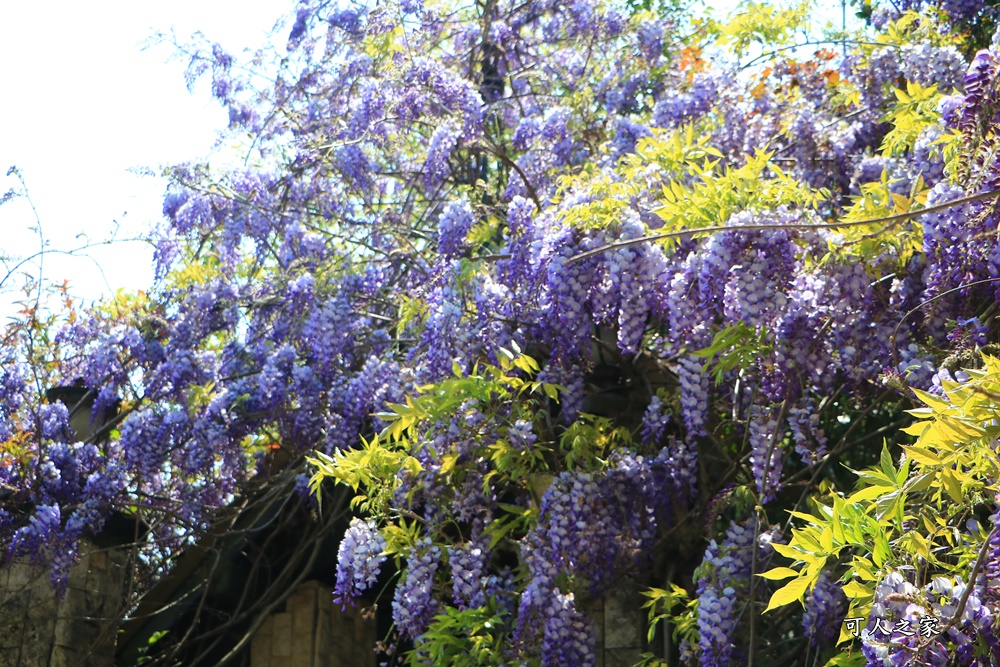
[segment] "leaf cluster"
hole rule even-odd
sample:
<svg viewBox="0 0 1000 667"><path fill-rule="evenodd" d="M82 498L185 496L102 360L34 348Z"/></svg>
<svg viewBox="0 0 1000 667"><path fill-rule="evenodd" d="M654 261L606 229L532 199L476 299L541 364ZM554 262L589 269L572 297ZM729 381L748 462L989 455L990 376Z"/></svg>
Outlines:
<svg viewBox="0 0 1000 667"><path fill-rule="evenodd" d="M823 194L810 188L786 173L771 161L772 153L762 152L746 158L746 163L738 168L726 167L718 170L718 161L705 163L693 169L696 180L691 186L674 180L662 188L661 206L654 211L664 222L662 232L677 231L722 225L734 214L748 209L769 210L784 206L811 208L817 205Z"/></svg>
<svg viewBox="0 0 1000 667"><path fill-rule="evenodd" d="M941 397L917 390L916 395L925 406L909 411L920 420L902 431L917 440L902 447L901 462L896 466L887 444L883 446L879 465L854 472L858 479L858 489L848 496L831 491L826 502L814 500L812 511L790 513L804 524L794 529L787 545L774 544L775 551L792 561L791 567L775 567L759 576L774 580L793 579L772 595L768 611L800 600L815 584L822 569L847 565L841 578L844 592L852 603L848 617L863 617L874 600L875 587L891 571L906 570L918 581L928 581L938 575L958 576L967 582L976 576L972 566L988 535L987 527L977 524L969 533L962 530L973 505L996 494L1000 468L993 445L1000 433L1000 359L983 354L984 368L968 370L970 377L965 383L944 381ZM841 641L851 638L844 629Z"/></svg>

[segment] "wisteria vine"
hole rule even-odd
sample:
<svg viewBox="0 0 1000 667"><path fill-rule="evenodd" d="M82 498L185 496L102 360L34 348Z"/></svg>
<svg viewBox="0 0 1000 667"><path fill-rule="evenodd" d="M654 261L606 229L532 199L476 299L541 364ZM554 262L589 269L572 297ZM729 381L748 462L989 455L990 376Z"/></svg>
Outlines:
<svg viewBox="0 0 1000 667"><path fill-rule="evenodd" d="M667 3L572 2L388 3L350 6L302 0L290 22L286 50L247 68L211 42L186 45L191 83L208 77L213 95L230 111L228 136L247 150L242 168L175 165L155 242L157 282L149 291L83 312L30 309L4 330L0 361L0 541L5 559L49 564L57 590L64 586L79 543L117 513L143 520L140 567L154 583L236 497L279 481L282 466L304 480L305 456L321 464L312 489L331 476L354 487L356 515L345 528L332 576L339 605L384 599L393 621L387 661L418 663L445 634L444 619L488 616L496 654L488 664L596 665L599 661L591 611L609 591L678 585L691 601L651 635L644 664L795 664L797 652L835 660L855 569L831 557L780 611L763 613L780 583L759 577L790 537L770 526L851 485L842 468L860 469L880 458L872 433L901 438L894 428L917 396L941 396L995 342L999 267L996 155L1000 54L991 40L996 14L973 1L866 6L871 24L814 49L785 49L807 18L756 5L758 21L703 22ZM998 554L993 549L972 582L967 562L942 560L931 582L881 562L876 593L857 637L868 665L947 664L999 655L994 632ZM962 617L925 647L895 631L876 637L875 624L951 615L968 587ZM776 48L748 62L741 46L758 40ZM58 386L78 388L79 406L48 393ZM93 416L86 430L69 414L85 403ZM967 531L970 550L984 531Z"/></svg>

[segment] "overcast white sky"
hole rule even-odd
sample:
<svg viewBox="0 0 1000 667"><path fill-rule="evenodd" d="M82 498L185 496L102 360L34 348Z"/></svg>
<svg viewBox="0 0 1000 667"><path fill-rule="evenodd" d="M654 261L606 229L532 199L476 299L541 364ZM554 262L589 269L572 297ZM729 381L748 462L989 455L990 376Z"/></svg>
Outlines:
<svg viewBox="0 0 1000 667"><path fill-rule="evenodd" d="M174 30L181 41L198 30L235 53L264 45L276 20L294 8L294 0L177 0L151 2L147 0L51 0L47 2L2 2L0 13L0 193L19 186L15 178L3 176L15 164L24 176L51 248L67 249L83 242L107 239L117 224L119 237L137 236L160 218L160 203L165 185L162 179L136 176L129 169L148 166L158 173L161 166L206 157L228 114L211 100L206 86L189 95L184 82L182 60L167 62L173 50L166 44L143 51L141 46L153 32ZM151 253L143 244L131 243L92 252L93 260L47 256L44 269L48 279L70 279L73 291L84 299L96 299L106 292L105 277L112 288L139 289L151 283ZM23 256L39 248L32 211L22 198L0 206L0 254ZM0 325L11 312L10 297L0 295Z"/></svg>
<svg viewBox="0 0 1000 667"><path fill-rule="evenodd" d="M227 113L211 100L206 85L189 94L183 81L183 61L167 61L173 51L167 44L142 51L142 45L153 33L174 31L181 41L198 30L234 53L264 45L276 21L294 9L295 0L120 0L21 2L5 0L0 7L0 193L20 186L14 178L3 176L12 164L22 172L51 248L69 249L90 241L105 240L117 226L119 239L140 235L159 219L165 183L160 179L135 175L130 169L148 167L157 172L165 165L208 157L217 133L227 122ZM118 288L141 289L152 283L151 250L139 242L90 251L91 260L52 255L45 257L45 277L55 280L69 279L73 294L89 302ZM0 255L24 257L39 249L33 213L24 198L0 206ZM0 326L15 311L9 287L22 281L15 276L0 289ZM819 9L839 22L839 1ZM710 1L711 5L734 7L736 0ZM0 281L7 272L0 263ZM37 273L36 264L24 268Z"/></svg>

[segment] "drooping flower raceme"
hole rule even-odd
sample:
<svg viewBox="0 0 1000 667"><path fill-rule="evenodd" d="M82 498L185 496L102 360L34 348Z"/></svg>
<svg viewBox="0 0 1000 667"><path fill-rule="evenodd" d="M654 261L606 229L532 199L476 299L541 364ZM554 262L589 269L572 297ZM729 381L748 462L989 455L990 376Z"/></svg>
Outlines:
<svg viewBox="0 0 1000 667"><path fill-rule="evenodd" d="M381 565L386 559L384 552L386 541L379 533L373 521L354 518L339 545L337 565L337 581L334 593L336 602L345 604L354 600L374 584L378 576Z"/></svg>

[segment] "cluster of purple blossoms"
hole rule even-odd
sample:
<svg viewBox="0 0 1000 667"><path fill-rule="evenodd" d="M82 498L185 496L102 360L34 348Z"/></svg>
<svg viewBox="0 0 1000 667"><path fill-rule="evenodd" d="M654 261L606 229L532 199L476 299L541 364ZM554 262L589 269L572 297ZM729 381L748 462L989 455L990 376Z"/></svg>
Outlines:
<svg viewBox="0 0 1000 667"><path fill-rule="evenodd" d="M644 445L651 446L657 446L661 444L667 425L672 421L672 415L666 411L662 400L657 394L650 399L650 403L643 416L641 432L641 440Z"/></svg>
<svg viewBox="0 0 1000 667"><path fill-rule="evenodd" d="M463 319L462 294L450 285L446 285L432 291L427 297L428 314L421 340L425 350L425 360L422 366L423 378L436 380L451 375L454 364L464 358L470 339L470 331L460 325Z"/></svg>
<svg viewBox="0 0 1000 667"><path fill-rule="evenodd" d="M59 504L37 506L27 525L20 528L15 532L8 548L8 556L14 558L24 555L32 555L37 558L40 554L45 553L47 546L59 532L61 527L61 514Z"/></svg>
<svg viewBox="0 0 1000 667"><path fill-rule="evenodd" d="M965 59L955 47L937 47L925 42L916 44L908 44L902 48L901 58L902 72L907 79L923 86L937 85L940 90L945 91L960 90L962 86L966 67Z"/></svg>
<svg viewBox="0 0 1000 667"><path fill-rule="evenodd" d="M654 64L663 56L663 49L665 32L669 25L666 21L658 19L649 19L642 22L638 29L638 41L643 54L650 64Z"/></svg>
<svg viewBox="0 0 1000 667"><path fill-rule="evenodd" d="M731 523L721 542L711 541L704 555L697 584L699 643L699 664L703 667L724 667L733 661L734 638L740 613L738 596L747 587L750 574L754 533L754 521L741 524Z"/></svg>
<svg viewBox="0 0 1000 667"><path fill-rule="evenodd" d="M847 609L846 601L841 584L833 578L828 571L824 570L817 581L814 588L806 596L803 623L804 634L814 647L824 646L837 637Z"/></svg>
<svg viewBox="0 0 1000 667"><path fill-rule="evenodd" d="M820 462L826 454L828 438L820 426L820 416L815 410L814 402L804 398L801 405L792 406L788 410L788 425L792 433L796 451L806 465L813 466Z"/></svg>
<svg viewBox="0 0 1000 667"><path fill-rule="evenodd" d="M861 632L862 650L870 665L890 667L898 665L932 665L936 667L947 667L956 656L963 664L978 664L974 638L981 634L991 636L995 613L983 602L984 592L979 584L974 584L958 617L960 601L966 597L966 584L953 578L937 577L921 590L909 582L898 572L890 572L878 585L866 628ZM958 656L950 655L942 631L947 627L947 641L953 642L958 652ZM993 645L996 640L986 640Z"/></svg>
<svg viewBox="0 0 1000 667"><path fill-rule="evenodd" d="M981 0L941 0L939 5L953 20L957 21L970 19L983 9L985 3Z"/></svg>
<svg viewBox="0 0 1000 667"><path fill-rule="evenodd" d="M990 257L996 252L996 240L988 238L991 222L982 215L977 215L978 207L974 204L965 204L921 217L925 266L923 275L924 291L921 298L929 302L924 311L924 325L932 339L943 344L949 332L948 324L978 292L974 287L966 287L977 281L990 278L994 270ZM942 203L963 197L966 193L960 188L943 182L933 187L928 195L929 205Z"/></svg>
<svg viewBox="0 0 1000 667"><path fill-rule="evenodd" d="M653 123L660 127L674 127L696 119L707 113L718 96L721 82L715 73L698 73L694 77L689 90L684 92L671 91L658 100L653 113Z"/></svg>
<svg viewBox="0 0 1000 667"><path fill-rule="evenodd" d="M564 594L557 588L553 592L545 617L544 638L542 643L540 667L558 667L564 665L577 665L581 667L591 667L596 664L596 656L594 648L594 636L589 623L585 616L576 609L573 593Z"/></svg>
<svg viewBox="0 0 1000 667"><path fill-rule="evenodd" d="M429 188L438 188L444 183L450 173L449 159L460 137L460 129L451 124L445 123L437 128L429 141L427 154L423 170L425 185Z"/></svg>
<svg viewBox="0 0 1000 667"><path fill-rule="evenodd" d="M61 402L57 402L40 406L38 415L40 423L38 431L43 439L61 442L71 442L76 438L70 423L70 417L68 407Z"/></svg>
<svg viewBox="0 0 1000 667"><path fill-rule="evenodd" d="M680 383L682 417L689 436L693 437L704 435L709 408L708 404L710 383L708 374L703 371L703 362L698 358L687 355L678 360L678 376Z"/></svg>
<svg viewBox="0 0 1000 667"><path fill-rule="evenodd" d="M0 440L4 441L8 440L19 426L15 418L27 398L27 389L22 366L4 356L0 365Z"/></svg>
<svg viewBox="0 0 1000 667"><path fill-rule="evenodd" d="M995 80L1000 63L996 53L993 49L979 51L973 59L968 68L964 77L964 103L961 108L961 118L959 122L960 128L973 131L978 130L977 123L980 112L988 109L996 94L995 87Z"/></svg>
<svg viewBox="0 0 1000 667"><path fill-rule="evenodd" d="M334 595L335 601L342 604L352 602L375 583L382 564L386 559L384 552L386 545L385 539L380 535L374 521L353 518L339 545L337 564L337 579Z"/></svg>
<svg viewBox="0 0 1000 667"><path fill-rule="evenodd" d="M393 619L400 634L411 639L417 639L425 630L438 609L438 603L433 596L435 574L438 568L441 554L439 547L433 546L428 538L421 538L414 547L407 561L407 568L403 579L397 584L392 606Z"/></svg>
<svg viewBox="0 0 1000 667"><path fill-rule="evenodd" d="M748 426L752 469L758 492L763 503L773 500L781 484L781 474L784 458L784 454L781 444L783 434L773 413L774 408L765 408L755 405L751 408Z"/></svg>
<svg viewBox="0 0 1000 667"><path fill-rule="evenodd" d="M610 155L611 160L615 161L624 156L635 152L639 141L644 138L652 136L652 132L647 126L632 121L625 117L619 117L615 122L616 131L612 143Z"/></svg>
<svg viewBox="0 0 1000 667"><path fill-rule="evenodd" d="M546 318L545 326L554 336L555 353L568 359L576 359L580 354L581 347L587 339L593 326L592 318L588 315L589 307L589 292L593 276L583 262L568 264L568 260L580 251L580 246L573 242L574 233L569 229L559 231L545 239L540 255L540 260L545 262L545 287L540 299L541 312Z"/></svg>
<svg viewBox="0 0 1000 667"><path fill-rule="evenodd" d="M40 504L36 506L28 524L17 529L12 536L6 552L6 559L28 558L36 565L48 565L51 569L51 583L57 596L63 596L67 589L70 569L75 559L79 535L67 536L61 525L62 515L60 505L54 504Z"/></svg>
<svg viewBox="0 0 1000 667"><path fill-rule="evenodd" d="M456 602L460 608L474 608L482 606L486 600L483 584L486 567L487 547L483 544L472 542L467 542L462 544L449 547L448 551L453 581L453 594Z"/></svg>
<svg viewBox="0 0 1000 667"><path fill-rule="evenodd" d="M169 514L183 519L164 530L192 537L214 506L237 494L250 474L245 439L266 429L291 448L349 448L384 425L371 415L415 386L496 359L495 344L523 340L544 368L537 378L565 386L558 408L543 401L491 423L483 410L465 404L413 453L424 470L402 481L394 503L413 502L428 525L473 524L472 539L448 548L452 587L435 585L443 549L424 539L415 547L392 608L401 635L416 641L443 600L474 608L495 593L518 616L518 641L545 665L594 663L590 632L576 600L605 592L620 574L637 569L678 506L697 497L698 447L724 433L719 420L747 423L753 475L762 503L777 496L786 453L779 443L787 428L805 465L815 465L827 446L818 401L842 385L847 406L889 357L892 327L923 299L936 299L899 328L899 370L918 386L938 385L950 375L936 364L934 345L973 350L989 340L979 320L968 320L982 293L947 291L976 279L1000 277L1000 251L972 206L922 217L924 246L910 265L895 268L891 251L871 263L838 261L834 235L798 229L820 218L799 208L758 210L737 202L725 232L663 248L649 243L620 246L580 262L573 256L614 241L634 241L664 224L652 212L671 183L701 187L698 170L634 153L639 141L678 137L683 125L705 139L714 173L767 150L805 185L830 187L820 198L837 211L850 191L886 177L893 193L908 194L919 177L933 187L930 203L965 194L967 187L944 183L943 127L925 130L907 155L876 158L893 89L907 80L958 92L941 103L944 126L982 137L995 116L997 53L981 52L968 71L957 49L921 43L845 57L840 70L860 93L860 107L847 118L829 104L840 92L832 60L780 60L752 91L720 61L670 53L669 22L595 2L484 3L496 14L468 22L416 0L385 8L343 10L304 0L291 23L287 58L273 90L254 100L232 57L213 45L192 60L191 75L205 73L236 127L253 130L256 168L219 174L180 166L163 208L168 224L156 251L164 303L142 326L81 320L65 330L68 364L106 407L136 379L143 393L101 457L93 446L71 446L65 405L25 411L24 368L4 359L0 369L0 444L27 429L47 441L25 468L3 453L0 480L34 499L34 514L0 515L13 554L46 554L63 571L74 556L74 537L96 528L129 488L172 499ZM519 536L523 560L517 575L494 573L480 531L496 509L484 447L505 438L515 451L534 453L544 423L554 437L581 412L598 357L634 371L655 360L677 385L660 377L630 397L654 395L641 420L642 457L622 449L608 454L597 469L567 469L552 456L554 480L542 498L536 523ZM740 661L734 646L753 530L734 524L708 548L698 584L701 659L705 665ZM356 598L376 582L386 545L371 521L353 520L339 548L336 595L343 603ZM754 357L710 386L711 373L694 353L735 324L761 335ZM581 183L588 174L628 194L619 214L604 226L571 228L562 215L607 196ZM812 591L804 621L807 638L820 645L840 603L827 577ZM508 222L491 240L474 248L468 234L479 219ZM986 627L988 597L977 592L962 637ZM970 0L941 0L945 12L964 20L980 9ZM954 601L963 584L935 580L934 594ZM982 164L982 189L1000 177ZM441 461L444 452L458 457L449 473ZM776 405L791 405L779 424ZM785 229L739 229L761 223Z"/></svg>
<svg viewBox="0 0 1000 667"><path fill-rule="evenodd" d="M523 451L528 451L537 440L537 435L534 433L531 422L520 419L509 427L507 434L508 440L511 446L518 450Z"/></svg>
<svg viewBox="0 0 1000 667"><path fill-rule="evenodd" d="M465 200L458 202L452 202L444 209L438 224L438 244L439 252L446 257L454 257L460 254L466 247L466 237L475 222L474 213Z"/></svg>
<svg viewBox="0 0 1000 667"><path fill-rule="evenodd" d="M682 499L687 495L686 478L680 477L668 449L664 447L665 457L650 458L621 453L615 455L608 470L594 473L562 473L555 478L543 495L537 524L521 543L530 579L521 597L515 639L522 644L541 643L543 664L567 664L553 661L559 650L575 652L581 656L591 655L590 640L582 642L584 621L564 604L554 605L553 599L572 603L572 596L562 597L561 579L568 576L581 588L597 591L604 589L608 582L634 571L645 562L654 539L658 519L672 499ZM568 645L562 645L569 635L577 637Z"/></svg>

